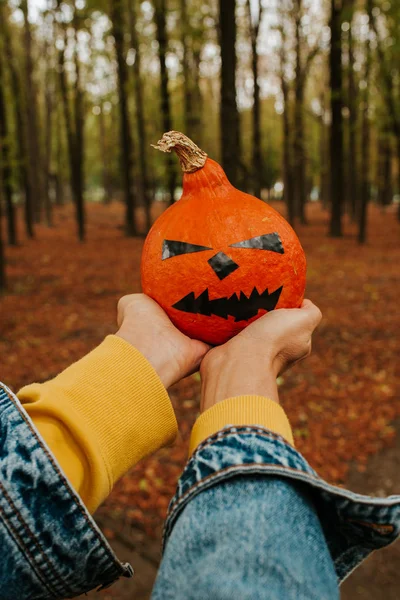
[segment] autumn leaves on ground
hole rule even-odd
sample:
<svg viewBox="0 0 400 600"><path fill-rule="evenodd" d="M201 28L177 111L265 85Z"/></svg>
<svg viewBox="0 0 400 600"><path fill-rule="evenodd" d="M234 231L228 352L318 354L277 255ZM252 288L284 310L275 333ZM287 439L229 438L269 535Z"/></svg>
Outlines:
<svg viewBox="0 0 400 600"><path fill-rule="evenodd" d="M368 244L361 247L356 243L354 227L347 222L345 238L339 240L327 238L327 216L317 204L309 207L310 225L299 228L298 233L308 258L307 296L320 306L324 316L314 340L314 350L310 359L279 379L280 395L293 427L297 447L320 474L332 482L344 483L351 462L362 472L369 456L394 440L393 420L400 415L400 370L398 357L400 353L399 268L400 259L399 226L392 208L383 214L378 208L371 207ZM73 216L71 207L58 209L53 230L38 225L36 241L23 241L20 247L7 249L8 293L0 299L1 326L0 343L1 362L0 379L16 390L24 384L49 378L91 349L107 334L115 331L116 302L121 295L140 290L139 264L143 239L126 239L119 224L123 221L122 206L114 204L110 206L88 205L88 241L83 244L75 241ZM100 512L111 526L106 533L113 537L113 524L132 525L151 536L158 532L179 475L185 461L190 430L198 412L199 378L196 374L173 387L171 395L180 425L180 435L175 445L142 462L122 479Z"/></svg>

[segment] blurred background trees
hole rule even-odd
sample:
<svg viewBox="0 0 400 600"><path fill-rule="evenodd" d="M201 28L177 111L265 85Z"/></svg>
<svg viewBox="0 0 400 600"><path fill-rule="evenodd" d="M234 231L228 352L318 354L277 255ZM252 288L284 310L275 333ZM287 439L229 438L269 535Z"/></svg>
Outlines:
<svg viewBox="0 0 400 600"><path fill-rule="evenodd" d="M394 204L400 221L400 3L389 0L151 0L0 0L0 201L3 229L0 239L0 287L5 285L3 250L7 244L14 245L34 235L37 223L53 226L53 208L69 202L74 204L78 238L85 240L85 203L121 201L125 204L124 232L129 236L142 235L151 225L151 208L154 201L174 202L179 197L180 177L174 156L154 152L149 144L156 142L165 130L178 129L188 134L223 166L233 184L268 201L284 198L290 223L307 223L307 203L319 200L329 216L328 235L342 237L346 219L358 222L360 244L368 239L368 202L376 202L384 208ZM137 222L138 209L145 212L145 228ZM23 215L24 231L18 231L19 214Z"/></svg>

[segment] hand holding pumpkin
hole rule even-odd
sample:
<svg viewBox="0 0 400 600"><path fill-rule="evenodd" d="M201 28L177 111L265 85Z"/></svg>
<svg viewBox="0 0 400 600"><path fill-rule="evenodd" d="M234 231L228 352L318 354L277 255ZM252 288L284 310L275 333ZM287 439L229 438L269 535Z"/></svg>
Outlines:
<svg viewBox="0 0 400 600"><path fill-rule="evenodd" d="M321 319L321 311L309 300L305 300L300 309L279 309L268 313L250 325L239 334L223 345L212 349L204 358L201 365L202 388L201 411L206 410L218 402L230 397L252 394L267 396L271 399L279 402L276 380L277 376L296 363L307 357L311 351L311 336Z"/></svg>
<svg viewBox="0 0 400 600"><path fill-rule="evenodd" d="M166 388L188 375L198 370L201 360L209 349L209 346L202 342L190 339L173 326L169 318L155 301L143 294L134 294L121 297L118 306L118 323L119 329L116 335L124 339L142 353L152 365Z"/></svg>
<svg viewBox="0 0 400 600"><path fill-rule="evenodd" d="M155 147L164 152L174 151L178 155L183 172L183 193L181 199L164 211L151 228L144 245L141 266L142 290L160 305L177 328L186 335L213 345L223 344L264 314L278 308L299 308L304 297L306 273L306 258L297 235L283 217L268 204L233 187L228 180L222 168L192 141L180 132L172 131L164 134Z"/></svg>
<svg viewBox="0 0 400 600"><path fill-rule="evenodd" d="M268 397L279 402L276 381L276 377L292 365L307 357L311 350L311 337L321 318L320 310L310 300L305 300L300 309L281 309L270 312L253 323L236 336L223 345L212 349L204 343L187 337L177 329L157 303L143 294L133 294L122 297L118 305L118 336L124 339L142 353L152 365L166 388L198 369L201 362L202 391L201 412L229 397L247 394L255 394Z"/></svg>
<svg viewBox="0 0 400 600"><path fill-rule="evenodd" d="M210 351L202 362L202 411L226 397L247 394L268 395L277 402L276 375L308 355L311 345L311 335L320 319L320 312L309 300L303 303L306 275L306 261L304 252L294 231L282 216L264 202L233 187L227 179L223 169L192 141L180 132L171 131L164 134L155 147L164 152L174 151L178 155L183 173L183 194L178 203L173 203L155 222L145 241L141 264L141 278L143 291L159 304L156 320L152 325L160 339L156 341L155 360L145 338L136 346L152 362L161 377L170 383L194 370L206 353L207 345L225 344ZM173 359L176 368L165 377L160 374L166 367L162 347L163 339L167 345L167 352ZM160 359L163 367L157 366Z"/></svg>

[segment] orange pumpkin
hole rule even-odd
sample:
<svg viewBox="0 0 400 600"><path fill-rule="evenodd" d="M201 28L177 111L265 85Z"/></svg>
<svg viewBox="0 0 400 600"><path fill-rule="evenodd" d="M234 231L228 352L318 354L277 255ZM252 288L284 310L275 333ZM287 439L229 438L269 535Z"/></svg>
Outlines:
<svg viewBox="0 0 400 600"><path fill-rule="evenodd" d="M224 343L260 316L273 309L297 307L301 305L305 290L306 262L304 252L294 231L283 217L266 203L233 187L229 182L221 166L210 158L182 133L168 131L155 147L165 152L176 151L184 171L182 198L170 207L156 220L145 241L142 257L141 274L143 291L159 303L176 326L188 336L216 345Z"/></svg>

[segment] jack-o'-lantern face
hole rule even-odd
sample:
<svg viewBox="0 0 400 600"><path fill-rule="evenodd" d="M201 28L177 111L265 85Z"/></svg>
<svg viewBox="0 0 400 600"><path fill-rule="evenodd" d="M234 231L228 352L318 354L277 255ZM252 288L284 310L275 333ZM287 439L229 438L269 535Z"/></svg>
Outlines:
<svg viewBox="0 0 400 600"><path fill-rule="evenodd" d="M305 256L297 237L283 217L268 205L246 194L242 194L242 204L235 209L227 202L219 200L212 209L201 202L201 196L187 201L181 200L163 213L151 230L144 245L142 263L142 290L158 302L178 328L191 337L213 344L223 343L261 315L276 308L300 306L303 298L305 283Z"/></svg>
<svg viewBox="0 0 400 600"><path fill-rule="evenodd" d="M273 291L266 289L259 291L255 285L249 297L243 291L235 292L229 297L225 296L211 299L207 288L196 298L194 292L189 292L171 307L184 312L208 316L215 315L226 319L230 316L234 318L235 322L246 321L257 315L259 310L272 311L276 306L282 290L282 286ZM233 248L256 249L284 254L282 243L278 233L274 232L245 240L229 245ZM221 282L241 267L239 264L223 251L219 251L208 259L207 263ZM176 256L212 250L208 247L174 240L164 240L162 248L162 259L166 260Z"/></svg>

